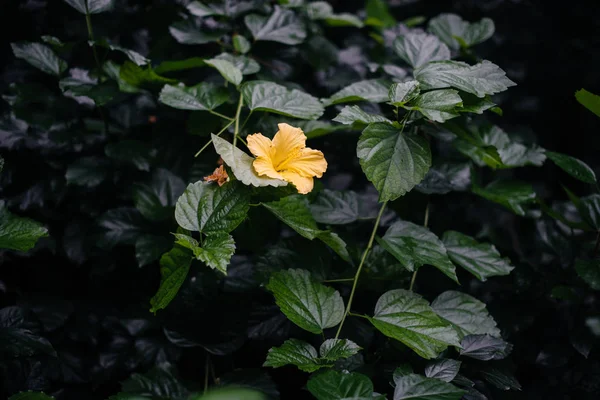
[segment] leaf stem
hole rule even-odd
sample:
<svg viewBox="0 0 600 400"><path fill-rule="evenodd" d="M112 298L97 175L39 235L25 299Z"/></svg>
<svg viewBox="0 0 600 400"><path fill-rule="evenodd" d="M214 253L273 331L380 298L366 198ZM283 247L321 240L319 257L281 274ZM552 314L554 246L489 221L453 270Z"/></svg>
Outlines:
<svg viewBox="0 0 600 400"><path fill-rule="evenodd" d="M429 217L430 203L428 202L425 210L425 214L423 226L426 227L428 226ZM416 278L418 270L416 268L412 275L410 284L409 289L409 291L412 291Z"/></svg>
<svg viewBox="0 0 600 400"><path fill-rule="evenodd" d="M212 142L212 139L210 139L195 155L194 157L198 157ZM217 136L219 136L228 128L235 122L235 120L231 120L228 124L223 127L216 135Z"/></svg>
<svg viewBox="0 0 600 400"><path fill-rule="evenodd" d="M237 110L236 109L235 122L234 132L233 143L233 147L236 147L236 144L239 132L239 122L241 111L243 104L243 96L241 92L240 91L240 95Z"/></svg>
<svg viewBox="0 0 600 400"><path fill-rule="evenodd" d="M354 278L340 278L342 279L337 279L327 280L321 281L325 283L343 282L354 281Z"/></svg>
<svg viewBox="0 0 600 400"><path fill-rule="evenodd" d="M228 117L224 115L213 110L208 110L208 112L219 117L230 121L234 121L234 118Z"/></svg>
<svg viewBox="0 0 600 400"><path fill-rule="evenodd" d="M351 307L360 274L363 266L366 260L368 254L372 247L380 222L382 216L384 211L387 204L386 200L382 205L379 212L374 225L368 244L363 254L355 275L353 279L353 284L349 299L344 314L337 331L334 339L338 339L347 316L350 312Z"/></svg>
<svg viewBox="0 0 600 400"><path fill-rule="evenodd" d="M206 394L208 389L209 371L210 361L210 357L208 353L207 353L206 357L205 366L204 388L204 394Z"/></svg>

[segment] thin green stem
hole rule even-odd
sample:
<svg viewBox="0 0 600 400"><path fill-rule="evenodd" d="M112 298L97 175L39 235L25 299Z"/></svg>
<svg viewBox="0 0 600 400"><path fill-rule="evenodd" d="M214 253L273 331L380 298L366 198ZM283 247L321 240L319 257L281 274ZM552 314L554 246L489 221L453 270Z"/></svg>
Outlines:
<svg viewBox="0 0 600 400"><path fill-rule="evenodd" d="M423 226L426 227L428 226L429 216L430 204L428 201L425 212L424 222ZM418 270L416 268L412 275L409 288L409 291L412 291L416 278Z"/></svg>
<svg viewBox="0 0 600 400"><path fill-rule="evenodd" d="M88 9L87 2L85 3L86 9L86 22L88 34L88 38L92 43L92 50L94 58L98 71L99 76L103 74L103 70L100 63L94 40L94 36L92 24L91 20L91 16ZM108 121L101 107L99 105L97 108L101 117L103 121L104 125L105 134L108 134L109 128Z"/></svg>
<svg viewBox="0 0 600 400"><path fill-rule="evenodd" d="M366 260L367 256L371 249L373 245L379 224L387 203L387 201L382 204L374 225L367 247L363 253L360 263L358 267L355 275L353 279L353 284L349 299L348 300L346 309L335 336L336 340L339 336L343 326L346 318L350 311L352 303L361 271Z"/></svg>
<svg viewBox="0 0 600 400"><path fill-rule="evenodd" d="M234 135L233 142L233 146L236 147L236 144L239 132L239 122L241 111L243 104L243 97L241 92L240 95L238 105L236 112L235 119Z"/></svg>
<svg viewBox="0 0 600 400"><path fill-rule="evenodd" d="M242 126L241 129L243 130L251 116L253 111L251 110L247 117L245 119L243 123L242 122Z"/></svg>
<svg viewBox="0 0 600 400"><path fill-rule="evenodd" d="M343 278L339 279L325 280L322 282L326 283L343 282L353 281L355 279L353 278Z"/></svg>
<svg viewBox="0 0 600 400"><path fill-rule="evenodd" d="M210 362L210 357L208 353L207 353L206 357L205 366L204 388L204 394L206 394L208 389L209 372Z"/></svg>
<svg viewBox="0 0 600 400"><path fill-rule="evenodd" d="M208 110L209 112L210 113L219 117L233 122L234 118L228 117L224 115L213 110Z"/></svg>
<svg viewBox="0 0 600 400"><path fill-rule="evenodd" d="M368 319L368 317L364 315L350 312L348 314L349 316L358 317L366 319Z"/></svg>
<svg viewBox="0 0 600 400"><path fill-rule="evenodd" d="M212 142L212 139L211 139L196 153L194 157L198 157ZM219 136L236 121L232 120L227 124L215 135L218 136Z"/></svg>

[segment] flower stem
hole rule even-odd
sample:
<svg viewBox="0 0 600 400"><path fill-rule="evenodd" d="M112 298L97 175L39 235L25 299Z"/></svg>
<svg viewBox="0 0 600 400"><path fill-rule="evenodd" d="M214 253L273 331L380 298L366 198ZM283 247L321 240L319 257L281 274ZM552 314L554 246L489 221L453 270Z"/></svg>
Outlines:
<svg viewBox="0 0 600 400"><path fill-rule="evenodd" d="M219 117L233 122L234 118L228 117L222 114L212 110L208 110L209 112L210 113Z"/></svg>
<svg viewBox="0 0 600 400"><path fill-rule="evenodd" d="M243 104L243 97L241 92L240 95L238 105L236 112L235 119L234 133L233 142L233 146L236 147L236 144L239 132L239 122L241 111Z"/></svg>
<svg viewBox="0 0 600 400"><path fill-rule="evenodd" d="M425 212L424 222L423 226L426 227L428 226L430 203L428 201ZM409 289L411 292L413 289L413 288L416 278L418 270L416 268L412 275L410 284Z"/></svg>
<svg viewBox="0 0 600 400"><path fill-rule="evenodd" d="M196 153L194 157L198 157L212 142L212 139L211 139ZM236 121L232 120L227 124L215 135L218 136L219 136Z"/></svg>
<svg viewBox="0 0 600 400"><path fill-rule="evenodd" d="M352 288L343 317L341 321L335 337L336 340L339 336L347 316L350 312L351 307L360 274L368 254L372 247L380 221L384 211L387 204L387 201L382 204L379 213L376 219L372 233L368 243L367 247L363 253L361 260L353 280L353 284Z"/></svg>

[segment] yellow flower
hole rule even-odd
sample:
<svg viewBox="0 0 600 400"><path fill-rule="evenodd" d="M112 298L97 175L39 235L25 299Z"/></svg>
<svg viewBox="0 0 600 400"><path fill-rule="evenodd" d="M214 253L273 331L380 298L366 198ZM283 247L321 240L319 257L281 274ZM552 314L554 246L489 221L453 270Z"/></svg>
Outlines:
<svg viewBox="0 0 600 400"><path fill-rule="evenodd" d="M299 193L307 195L314 187L313 177L321 178L327 167L327 163L321 151L306 148L306 136L302 130L291 126L285 123L278 124L279 130L275 135L272 141L260 133L247 136L248 148L256 157L252 165L259 176L266 176L270 178L284 180L295 185Z"/></svg>

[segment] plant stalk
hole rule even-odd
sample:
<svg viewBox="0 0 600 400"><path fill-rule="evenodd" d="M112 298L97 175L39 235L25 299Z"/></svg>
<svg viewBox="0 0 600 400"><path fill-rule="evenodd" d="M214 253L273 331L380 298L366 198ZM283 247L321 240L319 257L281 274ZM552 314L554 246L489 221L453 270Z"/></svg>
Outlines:
<svg viewBox="0 0 600 400"><path fill-rule="evenodd" d="M243 104L243 97L241 92L240 95L235 117L234 135L233 142L233 146L236 147L237 140L239 132L239 122L241 111Z"/></svg>
<svg viewBox="0 0 600 400"><path fill-rule="evenodd" d="M428 201L425 212L424 222L423 226L426 227L428 226L430 204ZM409 291L412 291L416 278L418 270L416 268L412 275L410 284L409 288Z"/></svg>
<svg viewBox="0 0 600 400"><path fill-rule="evenodd" d="M360 274L368 254L372 248L373 244L379 224L387 203L387 201L382 204L374 225L368 244L363 254L355 275L353 280L353 284L352 288L343 317L341 321L335 336L337 340L340 334L346 318L350 311Z"/></svg>
<svg viewBox="0 0 600 400"><path fill-rule="evenodd" d="M235 121L233 118L229 123L222 128L216 135L216 136L220 136L224 131L232 125ZM194 157L198 157L212 142L212 139L210 139L195 155Z"/></svg>

